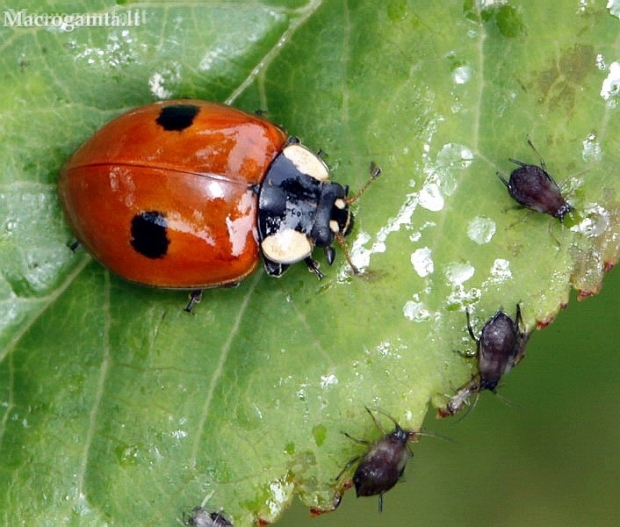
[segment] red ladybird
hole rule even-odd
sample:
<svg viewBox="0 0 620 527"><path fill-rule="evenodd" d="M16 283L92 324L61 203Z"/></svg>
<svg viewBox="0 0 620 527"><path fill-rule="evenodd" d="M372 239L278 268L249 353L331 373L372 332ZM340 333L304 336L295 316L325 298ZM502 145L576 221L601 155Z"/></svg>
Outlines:
<svg viewBox="0 0 620 527"><path fill-rule="evenodd" d="M341 243L352 228L353 218L348 206L359 196L347 197L348 187L329 181L329 170L320 158L275 125L259 117L220 104L188 99L154 103L127 112L107 124L77 150L61 170L59 192L67 218L79 242L104 266L127 280L156 287L194 290L187 309L191 310L202 289L236 285L255 269L261 253L268 275L279 276L292 264L303 260L320 279L322 274L312 256L314 246L323 247L329 264L334 260L333 241ZM374 168L371 180L381 172Z"/></svg>

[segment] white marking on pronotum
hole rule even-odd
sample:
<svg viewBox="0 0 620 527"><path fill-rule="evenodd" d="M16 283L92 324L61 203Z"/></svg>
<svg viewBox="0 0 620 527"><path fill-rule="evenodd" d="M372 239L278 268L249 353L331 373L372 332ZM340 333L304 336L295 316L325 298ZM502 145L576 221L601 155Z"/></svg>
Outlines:
<svg viewBox="0 0 620 527"><path fill-rule="evenodd" d="M312 244L306 235L293 229L288 229L266 237L261 244L262 251L266 258L275 262L285 264L292 264L300 261L309 256L312 252L313 248Z"/></svg>
<svg viewBox="0 0 620 527"><path fill-rule="evenodd" d="M292 144L287 146L283 149L282 153L288 160L292 162L299 171L321 182L323 182L329 179L329 171L327 165L315 154L307 148L300 144Z"/></svg>

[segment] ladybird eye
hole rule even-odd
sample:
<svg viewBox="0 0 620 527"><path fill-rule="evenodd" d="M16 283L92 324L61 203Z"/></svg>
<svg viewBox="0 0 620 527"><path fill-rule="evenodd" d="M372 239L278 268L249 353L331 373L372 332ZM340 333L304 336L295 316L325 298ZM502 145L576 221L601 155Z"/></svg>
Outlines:
<svg viewBox="0 0 620 527"><path fill-rule="evenodd" d="M344 236L348 236L352 231L355 223L354 216L352 213L349 213L347 217L347 221L343 229L343 234Z"/></svg>

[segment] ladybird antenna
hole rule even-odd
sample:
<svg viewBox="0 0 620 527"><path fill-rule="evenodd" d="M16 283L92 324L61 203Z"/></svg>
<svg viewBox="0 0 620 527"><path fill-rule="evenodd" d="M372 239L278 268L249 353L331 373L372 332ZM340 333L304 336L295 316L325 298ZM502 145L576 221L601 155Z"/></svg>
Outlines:
<svg viewBox="0 0 620 527"><path fill-rule="evenodd" d="M360 274L360 270L356 267L352 261L350 253L343 234L339 232L335 234L335 239L341 248L344 254L345 258L347 262L350 266L354 274L356 275Z"/></svg>
<svg viewBox="0 0 620 527"><path fill-rule="evenodd" d="M351 204L358 200L372 183L381 175L382 171L373 160L370 164L369 173L370 171L370 176L368 180L364 184L353 196L348 197L344 200L347 205Z"/></svg>

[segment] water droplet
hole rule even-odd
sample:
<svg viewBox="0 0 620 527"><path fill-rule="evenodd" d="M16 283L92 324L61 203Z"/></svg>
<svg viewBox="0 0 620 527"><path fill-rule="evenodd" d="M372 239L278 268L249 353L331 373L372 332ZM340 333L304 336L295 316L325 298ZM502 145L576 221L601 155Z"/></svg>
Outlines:
<svg viewBox="0 0 620 527"><path fill-rule="evenodd" d="M445 275L449 282L454 285L459 286L474 276L475 272L475 268L468 262L464 263L455 262L450 264L446 268Z"/></svg>
<svg viewBox="0 0 620 527"><path fill-rule="evenodd" d="M452 75L453 81L457 84L464 84L468 82L471 78L472 74L472 69L468 66L459 66L453 70Z"/></svg>
<svg viewBox="0 0 620 527"><path fill-rule="evenodd" d="M490 219L478 216L471 220L468 225L468 229L467 233L469 238L476 243L482 245L490 242L496 231L496 224Z"/></svg>
<svg viewBox="0 0 620 527"><path fill-rule="evenodd" d="M425 247L416 250L411 256L411 262L416 272L419 276L423 278L434 272L434 264L432 258L432 253L431 248Z"/></svg>

